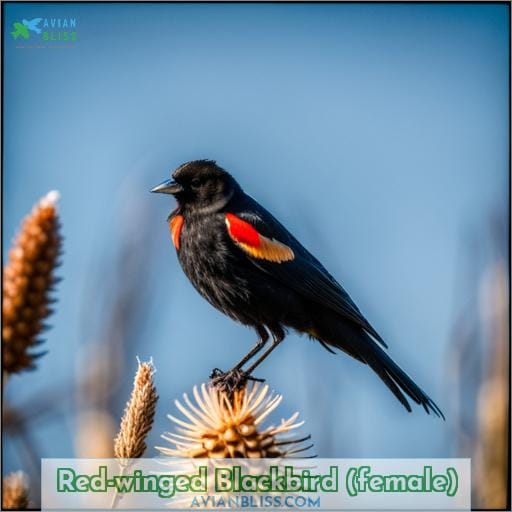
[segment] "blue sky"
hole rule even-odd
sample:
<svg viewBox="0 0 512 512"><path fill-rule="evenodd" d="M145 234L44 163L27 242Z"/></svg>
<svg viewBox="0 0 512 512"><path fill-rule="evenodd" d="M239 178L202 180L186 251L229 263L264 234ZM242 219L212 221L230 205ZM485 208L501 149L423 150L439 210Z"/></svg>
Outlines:
<svg viewBox="0 0 512 512"><path fill-rule="evenodd" d="M7 29L4 35L4 247L10 242L23 216L40 196L53 188L61 191L61 213L65 243L57 307L38 371L11 379L7 397L20 402L51 383L67 382L84 363L84 347L96 340L112 289L124 277L115 258L126 237L144 255L136 270L148 284L140 336L125 357L134 363L119 377L119 387L129 393L136 356L155 359L160 402L150 445L159 444L158 434L169 428L165 414L173 410L172 400L206 378L213 367L230 368L253 344L255 334L219 314L198 296L179 268L165 221L173 200L147 192L184 161L210 157L232 172L246 190L279 218L330 270L389 344L391 355L446 412L446 424L418 410L409 415L369 369L341 355L334 357L305 338L292 334L257 373L285 396L282 415L300 410L321 456L374 457L453 456L453 402L448 355L456 309L467 300L456 285L465 258L463 240L469 231L480 247L489 245L487 218L493 214L505 217L508 205L508 6L504 4L22 4L5 5L5 27L22 18L76 17L78 40L71 48L17 48ZM73 415L66 415L63 421L43 423L35 434L51 458L73 454Z"/></svg>

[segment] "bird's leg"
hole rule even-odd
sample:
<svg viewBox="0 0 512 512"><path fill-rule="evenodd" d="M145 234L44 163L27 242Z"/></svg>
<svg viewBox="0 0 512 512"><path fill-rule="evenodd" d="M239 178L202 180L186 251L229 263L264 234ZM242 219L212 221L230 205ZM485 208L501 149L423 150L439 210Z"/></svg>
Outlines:
<svg viewBox="0 0 512 512"><path fill-rule="evenodd" d="M247 378L251 377L250 376L257 366L259 366L278 345L284 340L285 336L285 332L280 327L278 330L272 331L273 338L271 346L264 352L262 356L248 368L245 372Z"/></svg>
<svg viewBox="0 0 512 512"><path fill-rule="evenodd" d="M236 370L240 370L246 362L253 358L256 354L260 352L269 339L268 331L262 326L258 326L257 331L260 337L254 346L238 363L233 369Z"/></svg>
<svg viewBox="0 0 512 512"><path fill-rule="evenodd" d="M269 338L267 330L262 326L257 326L256 329L260 337L259 339L252 349L228 372L222 372L220 369L216 368L211 372L210 379L212 380L212 384L221 389L227 391L231 394L234 389L243 386L248 379L258 381L262 381L261 379L251 378L248 373L242 370L243 365L261 351L264 346L267 342Z"/></svg>

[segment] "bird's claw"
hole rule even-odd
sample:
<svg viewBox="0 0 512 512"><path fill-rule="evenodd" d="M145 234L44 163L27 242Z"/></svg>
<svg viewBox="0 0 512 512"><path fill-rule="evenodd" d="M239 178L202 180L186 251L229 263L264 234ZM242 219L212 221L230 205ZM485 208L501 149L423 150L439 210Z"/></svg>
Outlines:
<svg viewBox="0 0 512 512"><path fill-rule="evenodd" d="M214 368L211 373L209 377L212 382L217 378L225 374L223 371L218 368Z"/></svg>
<svg viewBox="0 0 512 512"><path fill-rule="evenodd" d="M253 377L242 369L235 368L227 372L224 372L218 368L212 370L210 377L211 384L218 389L225 392L231 397L235 391L245 386L248 380L260 382L264 382L264 379Z"/></svg>

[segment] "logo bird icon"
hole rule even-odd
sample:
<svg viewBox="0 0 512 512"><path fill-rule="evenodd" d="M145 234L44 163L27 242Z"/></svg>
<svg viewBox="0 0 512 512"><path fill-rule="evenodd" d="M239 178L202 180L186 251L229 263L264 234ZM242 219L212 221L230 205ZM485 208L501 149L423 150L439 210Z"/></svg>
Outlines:
<svg viewBox="0 0 512 512"><path fill-rule="evenodd" d="M29 31L36 32L34 33L41 34L41 29L37 27L42 20L42 18L35 18L31 20L22 19L22 23L18 22L13 22L13 27L15 30L11 32L12 38L16 39L21 36L24 39L29 39Z"/></svg>

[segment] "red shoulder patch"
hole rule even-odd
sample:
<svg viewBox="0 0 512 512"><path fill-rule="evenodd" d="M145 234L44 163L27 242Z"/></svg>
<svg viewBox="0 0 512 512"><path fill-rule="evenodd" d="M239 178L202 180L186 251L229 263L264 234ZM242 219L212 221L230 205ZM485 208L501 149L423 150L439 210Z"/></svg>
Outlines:
<svg viewBox="0 0 512 512"><path fill-rule="evenodd" d="M182 215L176 215L171 218L170 223L170 228L172 239L173 244L178 251L180 247L180 235L183 227L184 219Z"/></svg>
<svg viewBox="0 0 512 512"><path fill-rule="evenodd" d="M233 214L229 213L226 213L226 222L228 229L228 231L232 239L239 243L248 245L252 247L259 247L261 244L260 236L257 230L252 225Z"/></svg>
<svg viewBox="0 0 512 512"><path fill-rule="evenodd" d="M233 214L226 213L225 220L229 236L245 253L254 258L280 263L293 260L294 256L293 250L286 245L274 239L270 239L260 234L252 225Z"/></svg>

